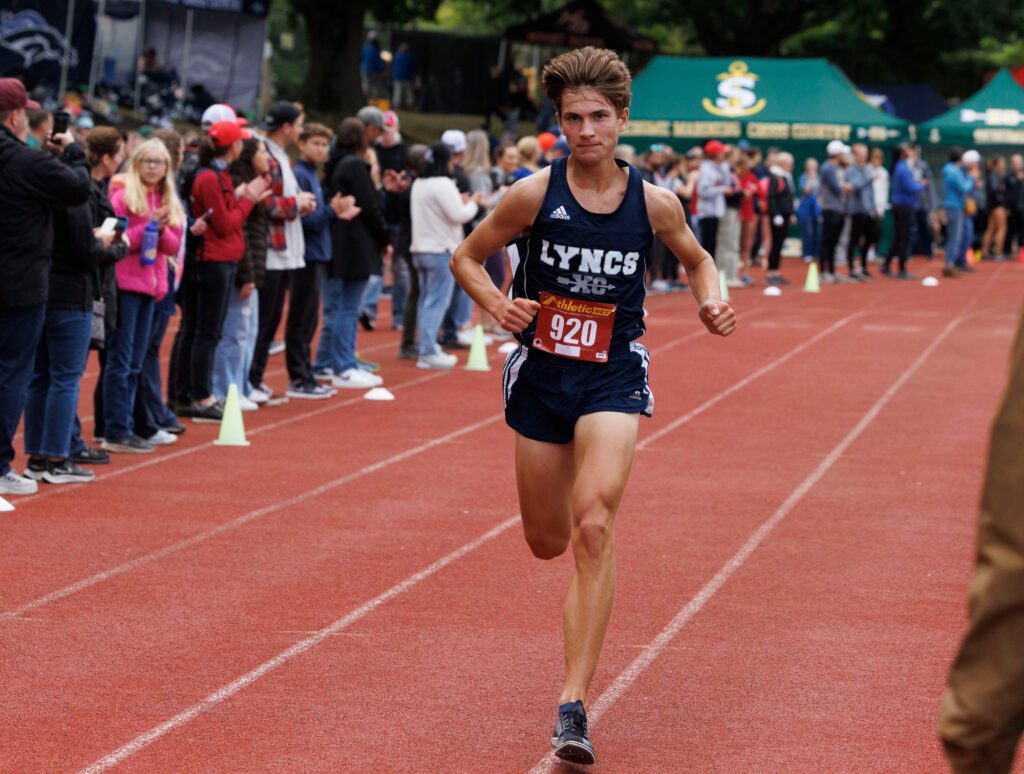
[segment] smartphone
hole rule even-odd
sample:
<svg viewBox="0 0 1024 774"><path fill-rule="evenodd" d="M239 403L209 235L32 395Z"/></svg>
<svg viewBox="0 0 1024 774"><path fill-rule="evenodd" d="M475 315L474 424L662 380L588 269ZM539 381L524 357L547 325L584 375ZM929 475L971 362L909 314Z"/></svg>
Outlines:
<svg viewBox="0 0 1024 774"><path fill-rule="evenodd" d="M123 234L128 227L128 218L125 216L119 216L115 218L116 222L114 227L114 231L115 235Z"/></svg>
<svg viewBox="0 0 1024 774"><path fill-rule="evenodd" d="M197 221L204 221L211 217L214 211L213 211L212 207L205 212L197 218Z"/></svg>
<svg viewBox="0 0 1024 774"><path fill-rule="evenodd" d="M70 119L69 113L62 111L58 111L53 114L53 129L51 133L51 138L56 135L63 134L68 130Z"/></svg>

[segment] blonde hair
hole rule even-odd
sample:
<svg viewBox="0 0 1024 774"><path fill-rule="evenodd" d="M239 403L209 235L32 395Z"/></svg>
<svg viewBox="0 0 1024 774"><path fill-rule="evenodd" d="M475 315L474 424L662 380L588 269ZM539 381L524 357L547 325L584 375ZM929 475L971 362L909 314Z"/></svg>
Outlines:
<svg viewBox="0 0 1024 774"><path fill-rule="evenodd" d="M543 69L542 82L546 94L553 102L557 113L561 115L561 102L564 91L568 90L578 92L585 88L592 88L604 96L619 114L629 106L631 97L631 76L629 70L615 52L589 46L565 53L551 60Z"/></svg>
<svg viewBox="0 0 1024 774"><path fill-rule="evenodd" d="M146 141L139 145L132 155L128 170L125 175L125 203L129 211L136 215L145 216L150 212L147 197L147 188L140 175L140 167L142 158L147 155L158 156L166 161L165 173L160 188L162 204L169 209L168 224L173 227L182 226L186 221L185 213L175 189L172 160L165 144L159 139L154 138Z"/></svg>
<svg viewBox="0 0 1024 774"><path fill-rule="evenodd" d="M486 173L491 169L490 154L490 145L487 135L484 131L477 129L470 131L467 135L467 148L459 165L468 173L482 172Z"/></svg>
<svg viewBox="0 0 1024 774"><path fill-rule="evenodd" d="M534 163L539 159L540 153L540 147L539 142L535 136L524 136L517 141L516 146L524 162Z"/></svg>

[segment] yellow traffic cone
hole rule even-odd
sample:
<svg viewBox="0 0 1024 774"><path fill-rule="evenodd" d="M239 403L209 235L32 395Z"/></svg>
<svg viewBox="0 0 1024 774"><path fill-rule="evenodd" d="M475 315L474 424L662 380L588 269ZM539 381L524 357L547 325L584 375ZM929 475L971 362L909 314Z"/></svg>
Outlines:
<svg viewBox="0 0 1024 774"><path fill-rule="evenodd" d="M14 511L15 507L10 503L1 497L0 498L0 512L7 512Z"/></svg>
<svg viewBox="0 0 1024 774"><path fill-rule="evenodd" d="M811 293L819 293L821 289L820 285L820 281L817 263L812 261L809 264L805 282L804 291Z"/></svg>
<svg viewBox="0 0 1024 774"><path fill-rule="evenodd" d="M718 274L720 290L720 299L725 302L730 302L730 295L727 280L725 274L719 270Z"/></svg>
<svg viewBox="0 0 1024 774"><path fill-rule="evenodd" d="M488 362L483 326L478 324L474 329L474 335L468 358L465 366L465 370L478 371L490 371L491 368Z"/></svg>
<svg viewBox="0 0 1024 774"><path fill-rule="evenodd" d="M251 445L246 439L242 415L240 406L238 389L235 384L230 384L224 407L222 421L220 427L219 437L213 442L217 445L236 446L247 446Z"/></svg>

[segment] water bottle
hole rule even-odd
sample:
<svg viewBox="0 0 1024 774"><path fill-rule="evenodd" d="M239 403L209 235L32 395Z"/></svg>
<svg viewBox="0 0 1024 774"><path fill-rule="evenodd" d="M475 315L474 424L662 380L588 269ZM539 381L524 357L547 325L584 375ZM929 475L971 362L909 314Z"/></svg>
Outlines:
<svg viewBox="0 0 1024 774"><path fill-rule="evenodd" d="M155 264L157 256L159 237L159 228L156 219L151 219L144 230L140 256L141 265L148 266Z"/></svg>

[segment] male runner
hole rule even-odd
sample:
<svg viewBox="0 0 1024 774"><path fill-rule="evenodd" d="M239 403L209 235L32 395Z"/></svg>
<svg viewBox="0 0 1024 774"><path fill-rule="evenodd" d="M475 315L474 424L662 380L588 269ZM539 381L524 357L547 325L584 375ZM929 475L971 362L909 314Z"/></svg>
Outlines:
<svg viewBox="0 0 1024 774"><path fill-rule="evenodd" d="M682 262L699 305L699 317L711 333L728 336L736 327L735 312L720 299L716 266L688 229L679 199L671 192L643 182L638 171L614 159L614 150L627 121L631 76L614 52L589 47L558 56L544 68L543 85L556 110L571 155L514 184L497 207L458 248L451 261L452 272L470 296L518 338L520 345L506 360L503 381L507 423L516 431L515 461L525 539L538 559L553 559L572 545L575 563L564 612L566 674L552 743L558 757L576 763L592 764L596 758L587 731L585 706L611 611L615 582L613 522L631 467L640 414L650 415L653 402L647 379L649 355L642 343L647 258L655 233ZM493 284L480 264L509 242L514 278L508 298Z"/></svg>

